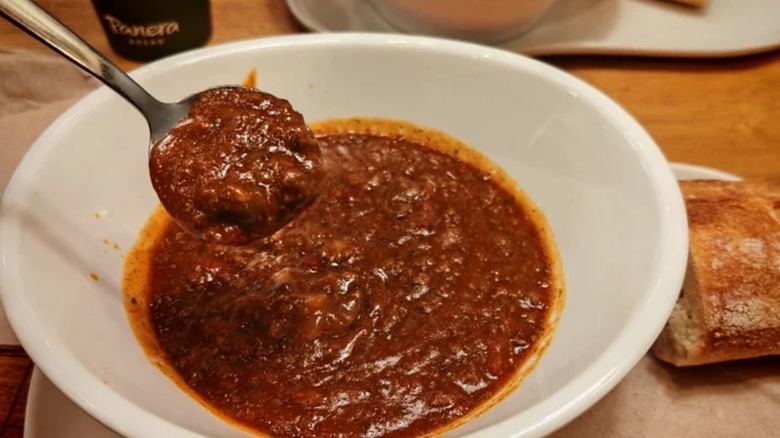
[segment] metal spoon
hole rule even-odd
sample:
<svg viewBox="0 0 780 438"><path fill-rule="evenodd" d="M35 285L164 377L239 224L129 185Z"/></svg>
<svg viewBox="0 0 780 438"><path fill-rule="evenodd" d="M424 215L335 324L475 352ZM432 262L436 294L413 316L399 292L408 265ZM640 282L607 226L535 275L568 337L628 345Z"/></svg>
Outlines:
<svg viewBox="0 0 780 438"><path fill-rule="evenodd" d="M64 56L122 96L142 113L149 125L151 137L150 148L169 131L181 119L187 115L193 103L200 94L196 94L176 103L164 103L151 96L147 91L99 52L30 0L0 0L0 14L20 28Z"/></svg>
<svg viewBox="0 0 780 438"><path fill-rule="evenodd" d="M259 91L233 86L211 88L174 103L163 103L155 98L101 54L30 0L0 0L0 14L71 61L121 95L141 112L149 125L151 139L149 147L152 184L166 210L184 229L199 238L216 243L240 245L268 236L296 217L319 193L324 175L320 151L313 134L306 126L302 116L294 110L287 101ZM179 124L204 101L229 107L233 112L239 105L227 95L239 96L243 92L243 102L262 101L251 109L252 124L230 113L233 121L238 120L222 132L233 140L198 145L197 141L175 141L182 125L195 129L208 122L210 130L216 125L209 120ZM189 172L193 158L201 165L199 172ZM167 144L165 148L153 148L158 142Z"/></svg>

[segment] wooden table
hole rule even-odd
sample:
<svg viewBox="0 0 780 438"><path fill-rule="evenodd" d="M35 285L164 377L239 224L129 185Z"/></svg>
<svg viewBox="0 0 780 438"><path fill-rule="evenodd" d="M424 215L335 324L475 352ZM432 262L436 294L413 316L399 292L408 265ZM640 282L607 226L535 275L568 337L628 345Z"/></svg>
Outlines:
<svg viewBox="0 0 780 438"><path fill-rule="evenodd" d="M584 79L602 90L622 105L639 120L656 140L670 160L707 165L752 178L769 177L780 178L780 99L780 50L772 53L735 59L711 60L689 60L591 57L551 57L544 60ZM304 31L290 14L282 0L212 0L214 32L211 44L270 35L295 33ZM22 437L25 400L32 364L20 347L0 347L0 437ZM38 0L41 5L101 51L112 54L90 2L86 0ZM6 23L0 21L0 49L8 47L46 50L42 45ZM126 70L140 65L111 55L112 59Z"/></svg>

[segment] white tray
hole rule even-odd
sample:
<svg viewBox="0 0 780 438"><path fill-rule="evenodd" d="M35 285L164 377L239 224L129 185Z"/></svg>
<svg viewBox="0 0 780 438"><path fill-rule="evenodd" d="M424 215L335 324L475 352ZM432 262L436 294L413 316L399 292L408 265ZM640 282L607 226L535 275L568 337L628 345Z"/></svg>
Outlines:
<svg viewBox="0 0 780 438"><path fill-rule="evenodd" d="M661 0L561 0L536 27L526 34L499 47L529 55L584 54L625 55L680 57L725 57L758 53L780 47L780 0L710 0L710 4L701 10ZM366 0L285 0L294 15L307 29L320 32L357 31L399 32L383 20Z"/></svg>

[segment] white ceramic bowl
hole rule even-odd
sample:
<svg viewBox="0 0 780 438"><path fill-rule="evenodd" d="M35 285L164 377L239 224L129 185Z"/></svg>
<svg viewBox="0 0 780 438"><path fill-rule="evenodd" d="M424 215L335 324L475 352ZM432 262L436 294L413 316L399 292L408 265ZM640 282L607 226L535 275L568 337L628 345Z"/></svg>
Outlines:
<svg viewBox="0 0 780 438"><path fill-rule="evenodd" d="M529 30L558 0L384 0L371 0L374 7L393 26L405 32L441 36L485 43L496 43L503 42Z"/></svg>
<svg viewBox="0 0 780 438"><path fill-rule="evenodd" d="M479 418L452 432L450 436L513 437L539 436L551 432L584 411L614 386L646 351L669 315L682 281L687 247L686 217L678 186L661 152L644 130L620 107L584 82L535 60L490 48L435 39L392 35L324 34L263 39L207 48L156 62L134 72L133 76L160 98L174 100L213 85L238 82L256 66L261 87L289 99L309 120L360 115L403 119L444 131L483 151L508 171L545 212L560 247L568 289L567 304L552 344L537 368L517 391ZM120 287L122 260L157 201L147 174L147 130L139 113L104 87L86 97L56 121L31 148L11 180L0 208L0 292L11 323L29 355L62 391L91 414L125 436L141 437L245 436L208 413L147 362L130 329L123 309ZM119 243L119 252L102 242ZM100 276L98 283L89 278L92 271Z"/></svg>

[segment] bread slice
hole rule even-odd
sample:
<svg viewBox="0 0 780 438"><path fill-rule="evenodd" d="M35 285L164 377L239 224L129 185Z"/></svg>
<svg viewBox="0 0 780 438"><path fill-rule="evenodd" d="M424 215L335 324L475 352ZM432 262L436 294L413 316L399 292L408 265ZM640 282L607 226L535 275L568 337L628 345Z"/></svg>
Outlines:
<svg viewBox="0 0 780 438"><path fill-rule="evenodd" d="M698 181L684 181L680 183L688 212L690 245L688 266L682 292L668 322L653 347L653 352L659 359L681 366L695 365L776 354L780 354L780 182L735 182L704 180Z"/></svg>

